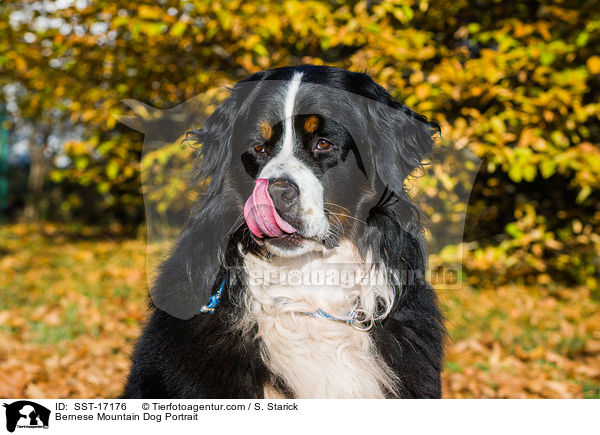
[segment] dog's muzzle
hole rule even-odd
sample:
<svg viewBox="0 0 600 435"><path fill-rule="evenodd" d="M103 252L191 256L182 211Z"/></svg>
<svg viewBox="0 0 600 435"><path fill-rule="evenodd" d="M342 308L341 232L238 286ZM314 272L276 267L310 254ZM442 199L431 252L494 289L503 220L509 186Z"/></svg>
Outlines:
<svg viewBox="0 0 600 435"><path fill-rule="evenodd" d="M281 210L286 215L298 210L298 192L296 187L288 181L284 180L276 180L269 186L269 180L262 178L257 178L254 189L244 206L244 215L249 229L257 238L272 237L280 237L285 234L291 234L296 232L296 229L282 218L279 214L277 210Z"/></svg>

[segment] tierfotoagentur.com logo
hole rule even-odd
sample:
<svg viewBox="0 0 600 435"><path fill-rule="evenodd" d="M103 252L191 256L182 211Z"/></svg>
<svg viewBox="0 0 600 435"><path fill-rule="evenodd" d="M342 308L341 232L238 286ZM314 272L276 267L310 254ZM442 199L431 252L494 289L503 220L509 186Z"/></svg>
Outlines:
<svg viewBox="0 0 600 435"><path fill-rule="evenodd" d="M8 404L2 404L5 408L6 422L6 429L11 433L15 431L15 429L47 429L49 426L49 420L51 411L45 407L34 402L25 400L21 400Z"/></svg>

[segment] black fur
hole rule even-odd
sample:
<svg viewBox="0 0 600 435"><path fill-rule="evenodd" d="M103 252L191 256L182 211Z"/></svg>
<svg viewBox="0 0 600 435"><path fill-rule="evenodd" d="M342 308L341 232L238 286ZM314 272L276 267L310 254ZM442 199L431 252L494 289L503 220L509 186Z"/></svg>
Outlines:
<svg viewBox="0 0 600 435"><path fill-rule="evenodd" d="M198 181L211 177L208 193L195 207L170 256L163 265L153 290L152 315L135 349L131 371L123 395L128 398L262 398L265 382L274 385L282 394L292 397L293 393L267 369L259 354L257 342L252 335L244 336L231 326L241 315L240 298L245 288L241 257L235 247L240 242L247 251L259 252L260 248L249 235L247 227L237 220L251 187L232 178L229 171L243 171L249 167L231 156L241 155L248 144L239 142L240 137L249 137L253 133L237 130L236 120L251 118L257 100L266 108L270 97L260 85L272 80L290 80L295 70L304 72L303 81L362 96L369 101L363 108L348 105L341 95L336 107L363 134L352 132L351 147L364 175L364 191L372 192L359 198L337 198L355 212L365 211L367 227L350 222L347 227L362 252L372 251L375 262L382 261L390 271L411 271L404 275L391 273L388 279L396 293L396 302L390 315L370 331L381 355L401 380L398 391L402 398L441 398L441 374L445 331L435 292L425 281L426 253L418 211L411 202L403 187L404 180L420 163L433 146L432 136L440 127L391 98L388 93L366 75L328 67L303 66L276 69L258 73L235 86L230 97L213 114L202 129L191 132L190 137L202 144L202 155L198 162ZM226 282L223 299L214 314L199 314L200 308L224 278ZM167 300L186 307L183 321L157 308ZM337 97L316 92L305 98L318 103L320 99ZM228 237L224 246L221 240L224 234ZM334 176L344 176L333 169ZM332 112L330 118L341 116Z"/></svg>

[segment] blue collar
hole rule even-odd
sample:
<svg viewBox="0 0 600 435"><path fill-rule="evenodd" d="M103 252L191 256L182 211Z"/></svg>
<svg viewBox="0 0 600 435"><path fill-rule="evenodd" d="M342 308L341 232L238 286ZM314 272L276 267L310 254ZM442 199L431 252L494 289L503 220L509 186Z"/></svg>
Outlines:
<svg viewBox="0 0 600 435"><path fill-rule="evenodd" d="M216 294L210 296L208 305L205 305L201 307L200 312L203 313L208 313L213 314L214 312L215 307L219 304L226 281L224 278Z"/></svg>
<svg viewBox="0 0 600 435"><path fill-rule="evenodd" d="M366 320L366 313L364 309L360 307L357 307L351 311L343 318L336 317L320 309L314 312L299 312L300 314L312 317L316 317L333 320L345 323L360 331L369 331L373 327L374 323L373 319Z"/></svg>
<svg viewBox="0 0 600 435"><path fill-rule="evenodd" d="M314 312L299 312L299 314L342 322L347 324L360 331L367 331L371 329L374 323L372 319L367 320L365 310L360 307L356 307L343 318L336 317L320 309ZM210 296L208 304L201 307L200 312L205 313L213 314L216 306L219 304L226 281L226 277L222 282L217 292Z"/></svg>

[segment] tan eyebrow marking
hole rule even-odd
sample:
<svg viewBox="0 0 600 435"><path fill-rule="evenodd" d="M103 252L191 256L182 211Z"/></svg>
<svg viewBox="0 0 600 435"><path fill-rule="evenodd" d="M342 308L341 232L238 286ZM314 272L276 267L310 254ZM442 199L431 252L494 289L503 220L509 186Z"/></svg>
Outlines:
<svg viewBox="0 0 600 435"><path fill-rule="evenodd" d="M319 123L319 120L317 116L313 115L312 115L308 118L307 118L304 124L304 130L308 133L312 133L316 131L318 127Z"/></svg>
<svg viewBox="0 0 600 435"><path fill-rule="evenodd" d="M265 121L262 121L260 125L261 133L262 137L266 140L270 139L273 133L273 131L270 125Z"/></svg>

